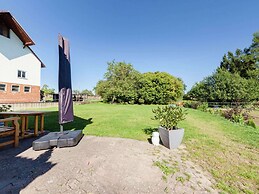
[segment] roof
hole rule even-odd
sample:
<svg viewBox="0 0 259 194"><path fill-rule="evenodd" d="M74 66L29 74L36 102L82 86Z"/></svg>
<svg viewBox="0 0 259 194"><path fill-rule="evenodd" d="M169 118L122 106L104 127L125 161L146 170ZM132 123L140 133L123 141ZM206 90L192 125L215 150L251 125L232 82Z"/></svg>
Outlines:
<svg viewBox="0 0 259 194"><path fill-rule="evenodd" d="M6 11L1 11L0 9L0 21L2 21L6 24L8 28L12 29L12 30L19 38L23 43L23 45L28 47L39 61L41 62L41 67L45 67L45 66L41 60L39 58L32 50L29 46L34 45L36 44L33 41L22 27L17 21L11 14L10 12Z"/></svg>

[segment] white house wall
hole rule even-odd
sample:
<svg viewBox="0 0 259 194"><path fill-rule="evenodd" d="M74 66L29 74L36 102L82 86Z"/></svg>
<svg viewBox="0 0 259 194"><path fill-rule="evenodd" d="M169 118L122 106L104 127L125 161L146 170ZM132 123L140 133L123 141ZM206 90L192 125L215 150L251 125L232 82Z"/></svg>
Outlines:
<svg viewBox="0 0 259 194"><path fill-rule="evenodd" d="M40 79L41 63L35 56L27 47L23 48L23 43L16 35L11 29L10 32L10 39L0 35L0 82L4 82L15 83L19 84L40 86ZM26 73L26 78L18 78L18 70L25 71Z"/></svg>

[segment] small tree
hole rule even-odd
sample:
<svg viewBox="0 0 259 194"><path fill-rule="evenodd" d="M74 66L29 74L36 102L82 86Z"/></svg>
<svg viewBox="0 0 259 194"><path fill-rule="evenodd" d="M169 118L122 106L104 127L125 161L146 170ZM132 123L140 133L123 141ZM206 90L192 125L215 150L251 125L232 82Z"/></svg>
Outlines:
<svg viewBox="0 0 259 194"><path fill-rule="evenodd" d="M53 100L53 97L50 95L53 95L55 93L55 89L49 88L49 86L45 84L44 84L41 89L42 92L44 97L45 97L45 100Z"/></svg>
<svg viewBox="0 0 259 194"><path fill-rule="evenodd" d="M89 96L94 96L93 92L91 90L85 89L83 90L82 90L81 94Z"/></svg>
<svg viewBox="0 0 259 194"><path fill-rule="evenodd" d="M104 76L104 80L99 81L96 86L95 89L96 93L102 97L105 102L118 103L134 103L137 101L137 97L136 82L139 80L140 74L139 72L135 70L131 64L123 62L117 62L113 61L108 63L108 66L107 71Z"/></svg>
<svg viewBox="0 0 259 194"><path fill-rule="evenodd" d="M41 89L42 92L43 90L44 95L51 95L55 93L55 89L51 88L49 88L49 86L45 84L44 84Z"/></svg>

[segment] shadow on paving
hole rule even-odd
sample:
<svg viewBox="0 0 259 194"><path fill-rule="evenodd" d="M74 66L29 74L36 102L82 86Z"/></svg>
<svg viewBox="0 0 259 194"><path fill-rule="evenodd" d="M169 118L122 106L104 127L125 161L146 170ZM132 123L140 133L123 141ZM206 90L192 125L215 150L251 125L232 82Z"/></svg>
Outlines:
<svg viewBox="0 0 259 194"><path fill-rule="evenodd" d="M36 178L44 174L52 168L52 167L56 165L48 161L52 154L52 150L48 150L44 152L34 159L19 156L19 154L25 151L31 147L32 143L36 138L32 138L28 139L20 140L20 144L18 148L14 148L10 146L5 147L0 150L0 166L1 164L0 172L1 176L0 177L0 193L19 193L19 191L27 186L31 182Z"/></svg>
<svg viewBox="0 0 259 194"><path fill-rule="evenodd" d="M15 148L11 146L7 146L0 149L0 193L18 193L35 179L49 171L53 167L57 164L48 161L52 154L53 150L51 149L45 151L35 152L35 157L31 156L27 157L20 155L25 155L27 154L21 154L32 147L32 142L37 139L43 135L37 137L22 139L19 143L19 147ZM93 119L85 119L75 116L74 122L65 125L65 130L74 129L84 129L86 125L91 124ZM46 130L49 130L51 126L55 126L50 131L59 131L58 119L58 112L50 114L45 119ZM37 153L41 153L40 155Z"/></svg>

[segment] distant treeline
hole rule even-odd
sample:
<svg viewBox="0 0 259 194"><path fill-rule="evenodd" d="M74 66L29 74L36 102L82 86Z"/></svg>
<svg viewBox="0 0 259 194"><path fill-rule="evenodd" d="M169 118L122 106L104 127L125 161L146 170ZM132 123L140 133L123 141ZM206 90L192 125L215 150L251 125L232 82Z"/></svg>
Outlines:
<svg viewBox="0 0 259 194"><path fill-rule="evenodd" d="M229 52L224 55L220 65L213 74L205 78L201 81L195 84L191 89L184 97L186 99L204 101L232 102L253 101L259 101L259 32L255 32L253 36L253 41L249 48L242 49L237 49L235 53Z"/></svg>

